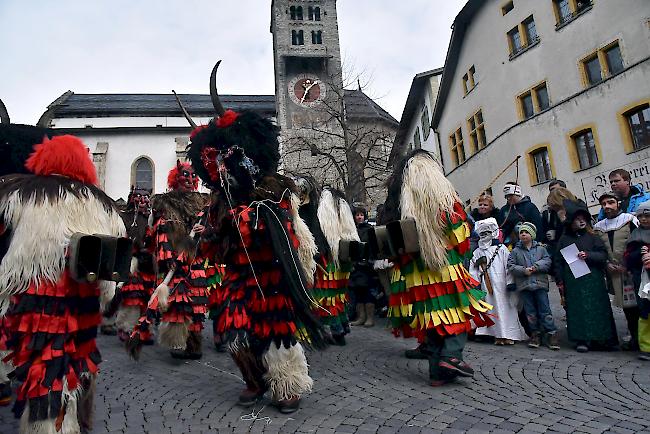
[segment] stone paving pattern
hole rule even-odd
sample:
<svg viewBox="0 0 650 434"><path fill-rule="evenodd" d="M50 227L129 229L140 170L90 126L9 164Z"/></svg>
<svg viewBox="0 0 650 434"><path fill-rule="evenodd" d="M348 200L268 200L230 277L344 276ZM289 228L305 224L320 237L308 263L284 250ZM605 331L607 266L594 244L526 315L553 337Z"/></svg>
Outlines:
<svg viewBox="0 0 650 434"><path fill-rule="evenodd" d="M323 352L307 354L315 384L313 393L304 397L301 410L293 415L282 415L269 405L268 399L254 409L259 412L257 420L250 420L251 410L236 406L237 397L244 385L234 364L227 354L215 352L210 344L211 334L206 330L204 356L201 361L175 361L161 347L145 347L140 362L130 360L115 337L99 337L99 344L103 357L97 391L94 433L132 434L261 432L268 433L462 433L492 432L497 433L597 433L608 432L617 433L650 432L650 363L639 361L632 352L594 352L579 354L569 348L562 330L564 348L557 353L545 348L530 350L523 343L508 348L470 342L464 356L476 371L475 379L461 379L454 384L435 389L427 384L427 361L404 359L402 351L415 345L415 341L393 338L382 322L372 329L354 328L346 347L332 347ZM16 433L18 425L8 407L0 408L0 433ZM557 324L563 328L561 309L554 300ZM619 328L625 323L621 313L616 313Z"/></svg>

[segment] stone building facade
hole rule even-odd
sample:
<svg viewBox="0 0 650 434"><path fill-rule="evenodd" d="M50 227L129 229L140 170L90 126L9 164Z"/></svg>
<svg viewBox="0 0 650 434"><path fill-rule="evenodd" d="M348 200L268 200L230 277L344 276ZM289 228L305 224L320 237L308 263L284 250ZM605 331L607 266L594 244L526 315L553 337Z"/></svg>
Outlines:
<svg viewBox="0 0 650 434"><path fill-rule="evenodd" d="M550 179L556 178L566 181L569 188L596 210L598 195L608 188L607 173L623 166L632 172L635 181L648 187L650 154L650 2L646 0L513 0L496 2L479 0L469 0L455 20L432 124L435 131L446 174L456 187L464 200L473 199L488 187L494 177L519 155L519 181L524 192L537 204L545 204ZM496 202L503 204L502 185L517 177L516 165L512 165L493 186Z"/></svg>

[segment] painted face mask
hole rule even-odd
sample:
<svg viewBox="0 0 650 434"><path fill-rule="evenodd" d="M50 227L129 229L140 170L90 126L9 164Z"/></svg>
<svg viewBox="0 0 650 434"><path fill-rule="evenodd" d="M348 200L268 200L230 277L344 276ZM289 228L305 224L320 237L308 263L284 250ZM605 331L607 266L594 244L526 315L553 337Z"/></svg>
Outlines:
<svg viewBox="0 0 650 434"><path fill-rule="evenodd" d="M490 231L484 231L479 234L479 241L478 243L481 248L485 249L491 246L492 244L493 237L493 233Z"/></svg>

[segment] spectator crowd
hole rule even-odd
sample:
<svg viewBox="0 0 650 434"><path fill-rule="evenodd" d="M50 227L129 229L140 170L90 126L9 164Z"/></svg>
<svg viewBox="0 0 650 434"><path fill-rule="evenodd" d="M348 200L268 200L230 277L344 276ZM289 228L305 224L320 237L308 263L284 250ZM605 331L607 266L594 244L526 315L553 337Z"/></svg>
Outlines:
<svg viewBox="0 0 650 434"><path fill-rule="evenodd" d="M487 301L493 305L494 325L476 329L476 339L493 340L496 345L512 345L525 340L531 349L544 345L553 350L559 349L558 328L560 323L551 310L549 292L554 280L564 310L568 339L577 352L625 350L638 352L640 360L650 361L650 204L650 193L646 193L641 185L632 185L630 173L621 168L609 173L610 190L598 197L600 208L596 215L592 215L586 203L576 197L560 179L549 182L549 194L541 212L516 182L507 182L502 190L507 203L500 209L495 206L493 197L486 192L479 197L477 207L470 212L473 228L471 247L473 254L467 268L487 294ZM619 339L611 304L624 311L628 336Z"/></svg>

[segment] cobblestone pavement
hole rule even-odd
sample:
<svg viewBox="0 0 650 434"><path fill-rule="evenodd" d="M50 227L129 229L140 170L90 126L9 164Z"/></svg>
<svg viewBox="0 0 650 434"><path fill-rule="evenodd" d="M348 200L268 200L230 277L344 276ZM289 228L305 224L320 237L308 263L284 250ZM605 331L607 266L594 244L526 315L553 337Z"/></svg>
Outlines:
<svg viewBox="0 0 650 434"><path fill-rule="evenodd" d="M97 390L95 427L93 433L135 433L308 432L376 433L459 432L531 433L554 432L616 433L650 432L650 364L638 361L634 354L622 352L578 354L567 346L557 353L544 348L530 350L523 343L512 347L497 347L490 344L468 343L465 359L476 369L475 378L439 388L427 385L427 361L405 359L402 352L415 342L394 338L381 325L370 329L354 328L346 347L333 347L323 352L308 355L315 384L313 393L305 397L300 411L288 416L279 414L267 401L256 407L257 419L251 418L251 412L234 405L243 386L237 368L226 354L215 352L208 343L208 332L204 357L201 361L175 361L159 347L145 347L141 362L130 361L114 337L100 337L99 344L104 358ZM17 433L17 423L6 406L0 410L0 433ZM619 312L617 323L625 322Z"/></svg>

